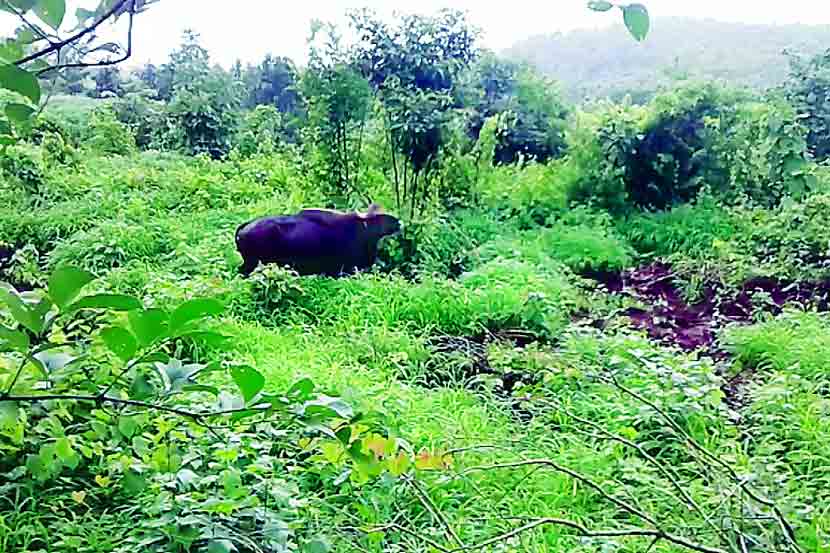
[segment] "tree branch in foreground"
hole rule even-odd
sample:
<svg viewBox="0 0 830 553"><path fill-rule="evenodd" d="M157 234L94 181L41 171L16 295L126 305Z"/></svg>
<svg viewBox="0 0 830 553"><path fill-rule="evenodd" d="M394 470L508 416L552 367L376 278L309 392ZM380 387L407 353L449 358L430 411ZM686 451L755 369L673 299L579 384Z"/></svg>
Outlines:
<svg viewBox="0 0 830 553"><path fill-rule="evenodd" d="M803 551L798 544L795 531L778 506L771 500L761 496L749 486L748 482L739 475L733 467L700 444L687 432L664 410L655 403L637 392L628 388L619 382L613 373L608 377L602 379L611 384L622 392L654 409L686 442L690 446L712 462L725 470L733 480L751 499L772 510L793 551Z"/></svg>
<svg viewBox="0 0 830 553"><path fill-rule="evenodd" d="M22 58L14 62L14 65L20 66L59 51L64 48L75 43L84 37L92 33L113 16L124 12L128 4L131 17L135 14L136 0L119 0L106 12L89 26L82 29L73 35L63 40L51 42L49 46Z"/></svg>
<svg viewBox="0 0 830 553"><path fill-rule="evenodd" d="M549 459L531 459L514 462L502 463L490 465L473 466L463 470L460 474L493 470L525 467L534 466L545 466L567 475L583 483L598 493L604 498L630 514L656 527L658 526L657 521L648 514L614 497L607 492L598 484L589 478L567 467L565 467Z"/></svg>
<svg viewBox="0 0 830 553"><path fill-rule="evenodd" d="M133 40L134 19L135 15L134 6L135 0L128 0L134 2L128 11L129 20L127 38L127 45L125 53L119 58L115 59L108 59L103 61L91 63L73 63L59 64L45 68L37 72L38 76L55 71L70 68L86 68L110 66L116 65L128 60L132 56Z"/></svg>
<svg viewBox="0 0 830 553"><path fill-rule="evenodd" d="M253 407L240 409L235 409L213 412L194 412L182 409L141 401L117 398L111 396L89 395L65 395L55 394L53 395L19 396L4 395L0 397L0 402L36 403L46 401L77 401L95 403L107 403L119 405L138 407L149 410L154 410L174 414L186 418L203 425L205 420L212 417L231 414L239 412L260 411L266 411L267 409Z"/></svg>
<svg viewBox="0 0 830 553"><path fill-rule="evenodd" d="M653 543L660 540L668 541L674 544L699 553L726 553L723 549L710 547L690 541L682 537L657 530L637 528L625 530L612 530L592 531L583 525L573 520L557 518L540 518L529 522L524 525L479 543L462 547L451 548L443 546L428 538L397 524L392 524L369 528L352 528L365 534L369 534L394 530L411 535L443 553L460 553L478 550L503 542L537 528L550 525L564 526L576 531L577 535L584 538L609 538L650 537L654 538Z"/></svg>

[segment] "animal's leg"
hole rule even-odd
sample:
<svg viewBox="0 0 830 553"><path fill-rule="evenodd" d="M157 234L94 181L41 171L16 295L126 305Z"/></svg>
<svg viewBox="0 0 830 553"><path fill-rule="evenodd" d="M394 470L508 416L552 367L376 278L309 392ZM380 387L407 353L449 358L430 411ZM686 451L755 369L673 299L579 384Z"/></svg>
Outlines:
<svg viewBox="0 0 830 553"><path fill-rule="evenodd" d="M251 259L247 258L243 258L243 264L239 268L239 272L242 276L246 277L250 275L256 268L259 262L256 258Z"/></svg>

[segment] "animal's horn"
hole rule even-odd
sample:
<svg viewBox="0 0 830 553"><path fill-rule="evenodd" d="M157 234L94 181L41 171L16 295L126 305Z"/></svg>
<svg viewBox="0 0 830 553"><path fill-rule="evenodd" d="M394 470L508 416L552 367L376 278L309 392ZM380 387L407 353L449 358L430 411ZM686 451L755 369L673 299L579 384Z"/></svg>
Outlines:
<svg viewBox="0 0 830 553"><path fill-rule="evenodd" d="M371 217L376 215L381 212L381 207L376 203L373 202L368 208L366 213L363 217Z"/></svg>

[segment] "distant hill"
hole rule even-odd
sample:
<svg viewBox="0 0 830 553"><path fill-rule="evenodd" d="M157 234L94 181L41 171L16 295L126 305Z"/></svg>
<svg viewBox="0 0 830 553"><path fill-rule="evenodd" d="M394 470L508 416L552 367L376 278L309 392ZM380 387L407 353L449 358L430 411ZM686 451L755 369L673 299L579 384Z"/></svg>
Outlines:
<svg viewBox="0 0 830 553"><path fill-rule="evenodd" d="M788 63L783 51L787 49L807 53L815 53L830 47L830 25L754 25L685 18L656 18L646 42L636 43L621 25L599 30L586 30L531 37L516 44L503 53L508 58L529 62L544 73L560 81L574 100L609 96L616 99L631 91L635 100L643 98L676 75L720 79L757 88L765 88L779 84L787 77Z"/></svg>

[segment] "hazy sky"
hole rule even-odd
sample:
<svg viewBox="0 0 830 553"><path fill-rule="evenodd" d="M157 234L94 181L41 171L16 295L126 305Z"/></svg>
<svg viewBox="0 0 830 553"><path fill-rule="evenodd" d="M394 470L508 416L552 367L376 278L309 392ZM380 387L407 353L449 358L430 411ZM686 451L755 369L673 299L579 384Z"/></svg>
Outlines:
<svg viewBox="0 0 830 553"><path fill-rule="evenodd" d="M467 10L472 23L483 29L483 45L497 50L508 47L516 41L531 35L611 25L623 25L618 11L603 14L587 11L585 0L512 0L504 1L482 0L420 0L413 2L390 0L162 0L136 19L136 28L133 64L146 62L163 63L169 51L177 45L183 29L189 27L199 32L213 59L226 66L238 58L251 62L270 52L303 61L307 50L305 43L312 18L337 22L348 8L370 7L383 14L390 14L394 10L419 13L431 13L443 7ZM654 16L684 16L705 17L727 21L780 24L797 22L813 24L830 24L830 3L825 0L790 0L786 2L767 0L642 0ZM93 0L68 0L68 14L74 13L75 8L93 5ZM0 17L0 30L9 29Z"/></svg>

